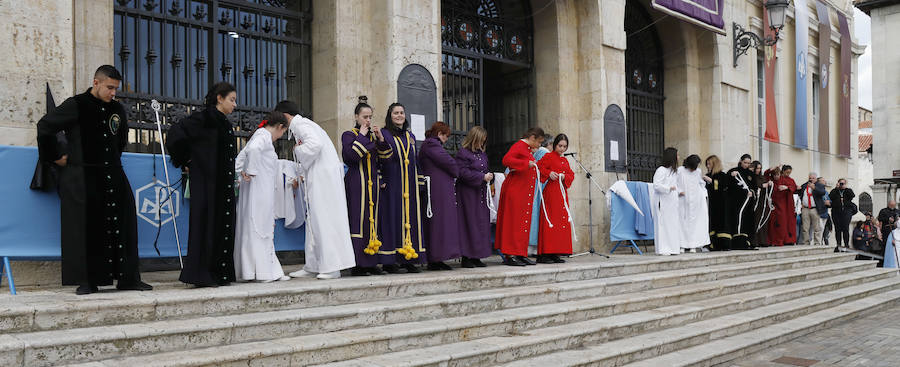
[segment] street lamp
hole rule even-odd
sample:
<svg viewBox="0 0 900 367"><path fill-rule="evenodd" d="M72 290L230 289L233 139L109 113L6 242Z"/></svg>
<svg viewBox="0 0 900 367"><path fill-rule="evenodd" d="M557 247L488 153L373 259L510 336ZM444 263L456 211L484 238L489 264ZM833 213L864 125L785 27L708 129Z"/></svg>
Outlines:
<svg viewBox="0 0 900 367"><path fill-rule="evenodd" d="M778 40L778 33L783 28L784 24L786 10L789 5L789 0L767 0L764 6L768 16L770 28L775 32L774 36L770 36L761 38L751 31L745 31L743 27L736 23L733 23L733 66L737 68L737 61L740 56L745 54L751 47L759 49L761 45L768 46L775 45Z"/></svg>

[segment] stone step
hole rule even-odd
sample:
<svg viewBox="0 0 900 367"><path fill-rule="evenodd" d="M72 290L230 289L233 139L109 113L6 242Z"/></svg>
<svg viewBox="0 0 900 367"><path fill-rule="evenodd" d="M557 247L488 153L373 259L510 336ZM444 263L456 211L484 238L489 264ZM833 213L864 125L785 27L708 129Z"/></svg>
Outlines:
<svg viewBox="0 0 900 367"><path fill-rule="evenodd" d="M681 288L691 290L706 285L705 284L646 291L634 294L636 300L629 300L629 294L518 308L436 320L404 323L328 333L282 338L266 341L243 343L233 340L217 340L209 345L222 345L203 349L193 349L189 352L172 352L103 361L104 365L155 365L188 366L229 363L248 364L292 360L294 364L326 363L380 353L408 350L415 352L428 348L430 354L439 353L443 345L484 338L489 338L545 327L550 324L578 324L598 318L616 319L623 316L611 316L628 308L643 309L657 308L663 299L676 300ZM872 269L854 273L756 291L754 301L764 303L783 298L788 299L835 288L850 286L886 277L888 273L881 269ZM752 306L751 302L725 295L711 305L695 306L686 311L678 322L687 322L697 317ZM72 360L97 357L71 354L71 350L60 351L40 347L22 351L26 363L42 360ZM639 325L630 325L632 318L621 319L623 337L647 328L654 328L659 322L657 314L655 319L637 321ZM766 278L778 278L778 274L762 274L753 276L746 284L764 282ZM726 286L726 282L736 282L737 278L714 282L714 287L725 289L740 289ZM111 343L89 349L93 351L115 348ZM784 272L798 275L811 269L793 269ZM646 303L647 307L639 307L640 303ZM655 296L656 302L647 301ZM202 347L193 342L192 347ZM112 351L112 356L122 351ZM831 264L834 267L846 264Z"/></svg>
<svg viewBox="0 0 900 367"><path fill-rule="evenodd" d="M550 353L557 357L566 354L553 352L580 347L584 343L616 343L624 338L637 338L655 330L675 327L681 329L692 330L695 321L713 319L724 315L797 299L807 299L818 296L820 291L834 288L822 283L828 279L809 283L820 283L817 287L812 284L797 284L721 297L645 311L593 319L586 321L547 327L529 331L517 331L504 336L497 336L451 344L362 358L323 365L319 367L400 366L479 366L505 363ZM520 361L514 366L557 366L555 358L536 358L532 360ZM876 289L884 289L900 286L893 281ZM845 300L855 297L852 291L849 296L840 297ZM653 345L651 340L638 345Z"/></svg>
<svg viewBox="0 0 900 367"><path fill-rule="evenodd" d="M626 365L630 367L649 367L668 366L672 367L691 366L712 366L724 363L794 339L812 332L832 327L855 318L867 315L879 310L890 309L900 305L900 290L894 290L889 292L878 294L790 320L706 343Z"/></svg>
<svg viewBox="0 0 900 367"><path fill-rule="evenodd" d="M572 366L620 366L640 361L745 333L764 327L788 324L794 325L793 320L816 314L845 312L846 308L840 308L841 304L852 303L858 305L892 303L900 301L900 282L896 276L896 271L890 271L892 277L861 285L762 306L720 317L708 318L686 325L647 333L631 337L607 342L597 337L585 338L579 343L569 343L557 344L558 350L564 349L568 350L545 354L504 364L502 366L515 367L553 365L559 367ZM853 314L845 317L852 318L858 314ZM663 308L655 311L665 312ZM542 347L543 351L551 351Z"/></svg>
<svg viewBox="0 0 900 367"><path fill-rule="evenodd" d="M658 284L677 284L679 271L692 270L699 280L725 277L742 275L747 272L764 272L782 269L786 266L798 267L851 260L851 254L834 254L821 247L796 247L784 249L706 254L693 254L677 257L629 257L627 261L559 264L511 270L507 267L493 267L455 272L429 272L413 276L356 277L325 282L312 279L298 279L286 282L239 284L225 288L184 289L147 292L104 293L82 296L46 292L30 295L0 297L0 333L66 329L93 326L148 322L178 319L349 304L365 301L392 300L409 297L463 292L467 291L548 284L589 279L623 277L623 281L615 285L620 288L645 289L654 285L643 280L650 279ZM721 276L700 270L705 267L721 272Z"/></svg>
<svg viewBox="0 0 900 367"><path fill-rule="evenodd" d="M610 298L592 305L595 315L609 315L617 309L628 311L654 308L675 300L699 299L764 287L862 271L874 267L875 263L849 261L829 263L843 255L824 255L772 261L729 265L635 275L636 280L620 277L537 286L525 286L499 290L488 290L366 303L293 310L286 310L181 320L175 320L29 333L10 334L26 344L24 352L50 355L49 360L78 360L89 354L96 358L163 352L181 349L188 338L195 338L190 344L199 347L345 330L482 313L514 307L535 306L613 294L653 289L673 284L668 278L683 277L682 287L654 291L639 297L628 295ZM697 283L709 277L708 271L717 271L754 274L753 269L772 269L761 275L732 278L716 282ZM815 264L818 259L827 265L799 268L797 264ZM551 322L561 317L555 312L543 317ZM787 270L778 273L773 265L781 263ZM621 289L614 285L625 284Z"/></svg>

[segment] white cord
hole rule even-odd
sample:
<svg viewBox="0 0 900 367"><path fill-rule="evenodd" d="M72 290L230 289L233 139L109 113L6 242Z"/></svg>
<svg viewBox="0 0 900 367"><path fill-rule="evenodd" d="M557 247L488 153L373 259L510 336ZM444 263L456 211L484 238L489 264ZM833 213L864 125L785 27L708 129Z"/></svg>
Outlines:
<svg viewBox="0 0 900 367"><path fill-rule="evenodd" d="M543 197L543 190L539 182L540 182L539 178L541 177L539 168L535 163L534 168L537 174L537 181L536 179L539 195L541 199L541 206L543 210L544 216L550 228L553 228L553 225L547 213L545 205L545 201Z"/></svg>
<svg viewBox="0 0 900 367"><path fill-rule="evenodd" d="M423 176L424 181L425 181L427 193L427 205L426 214L427 218L432 218L433 216L432 208L431 191L431 177L429 176Z"/></svg>
<svg viewBox="0 0 900 367"><path fill-rule="evenodd" d="M496 214L497 212L496 208L494 207L492 197L490 193L490 182L485 182L485 197L488 209L493 213Z"/></svg>
<svg viewBox="0 0 900 367"><path fill-rule="evenodd" d="M574 222L570 210L568 203L567 197L566 190L562 181L564 180L556 179L560 187L560 191L563 198L564 208L565 208L572 231L573 241L577 243L577 235L575 229Z"/></svg>

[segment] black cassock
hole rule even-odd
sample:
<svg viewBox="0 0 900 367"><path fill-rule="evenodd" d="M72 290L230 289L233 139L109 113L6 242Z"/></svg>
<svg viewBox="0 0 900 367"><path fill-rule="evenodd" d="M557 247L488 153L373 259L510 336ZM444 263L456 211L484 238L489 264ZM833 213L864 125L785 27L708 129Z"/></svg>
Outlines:
<svg viewBox="0 0 900 367"><path fill-rule="evenodd" d="M122 167L120 157L127 142L128 130L125 111L122 105L115 101L107 103L96 98L88 91L68 99L37 123L37 136L40 159L46 162L55 161L63 155L57 148L57 132L64 131L68 141L67 166L59 168L58 192L60 197L61 229L62 285L79 285L88 284L96 286L111 285L113 279L118 279L120 284L133 284L140 281L135 201L131 187Z"/></svg>
<svg viewBox="0 0 900 367"><path fill-rule="evenodd" d="M730 180L734 182L728 191L728 213L726 217L732 232L732 238L731 249L752 249L751 239L756 235L756 222L754 208L755 196L747 198L747 188L755 195L757 187L756 175L750 170L739 167L735 167L727 172ZM738 183L742 178L747 187L745 188ZM739 172L738 177L731 177L732 172Z"/></svg>
<svg viewBox="0 0 900 367"><path fill-rule="evenodd" d="M234 184L234 159L236 155L236 144L231 123L227 120L226 116L213 107L196 112L170 127L167 136L166 145L174 167L189 167L190 212L188 252L184 259L184 266L179 279L183 282L202 286L225 285L235 280L234 260L233 255L235 226L236 222Z"/></svg>
<svg viewBox="0 0 900 367"><path fill-rule="evenodd" d="M709 219L711 248L716 251L721 251L730 250L731 246L732 233L732 227L726 217L728 215L730 202L728 196L728 192L734 186L734 178L723 172L719 172L711 176L712 181L707 186L709 205Z"/></svg>

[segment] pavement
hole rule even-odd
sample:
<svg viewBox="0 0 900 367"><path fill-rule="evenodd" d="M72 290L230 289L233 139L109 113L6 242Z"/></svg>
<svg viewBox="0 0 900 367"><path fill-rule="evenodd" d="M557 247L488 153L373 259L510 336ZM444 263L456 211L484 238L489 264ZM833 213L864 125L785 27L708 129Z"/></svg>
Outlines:
<svg viewBox="0 0 900 367"><path fill-rule="evenodd" d="M891 310L884 310L879 313L850 321L825 330L821 330L793 340L782 345L719 365L719 367L783 367L792 366L837 367L869 366L874 367L900 367L900 317Z"/></svg>

